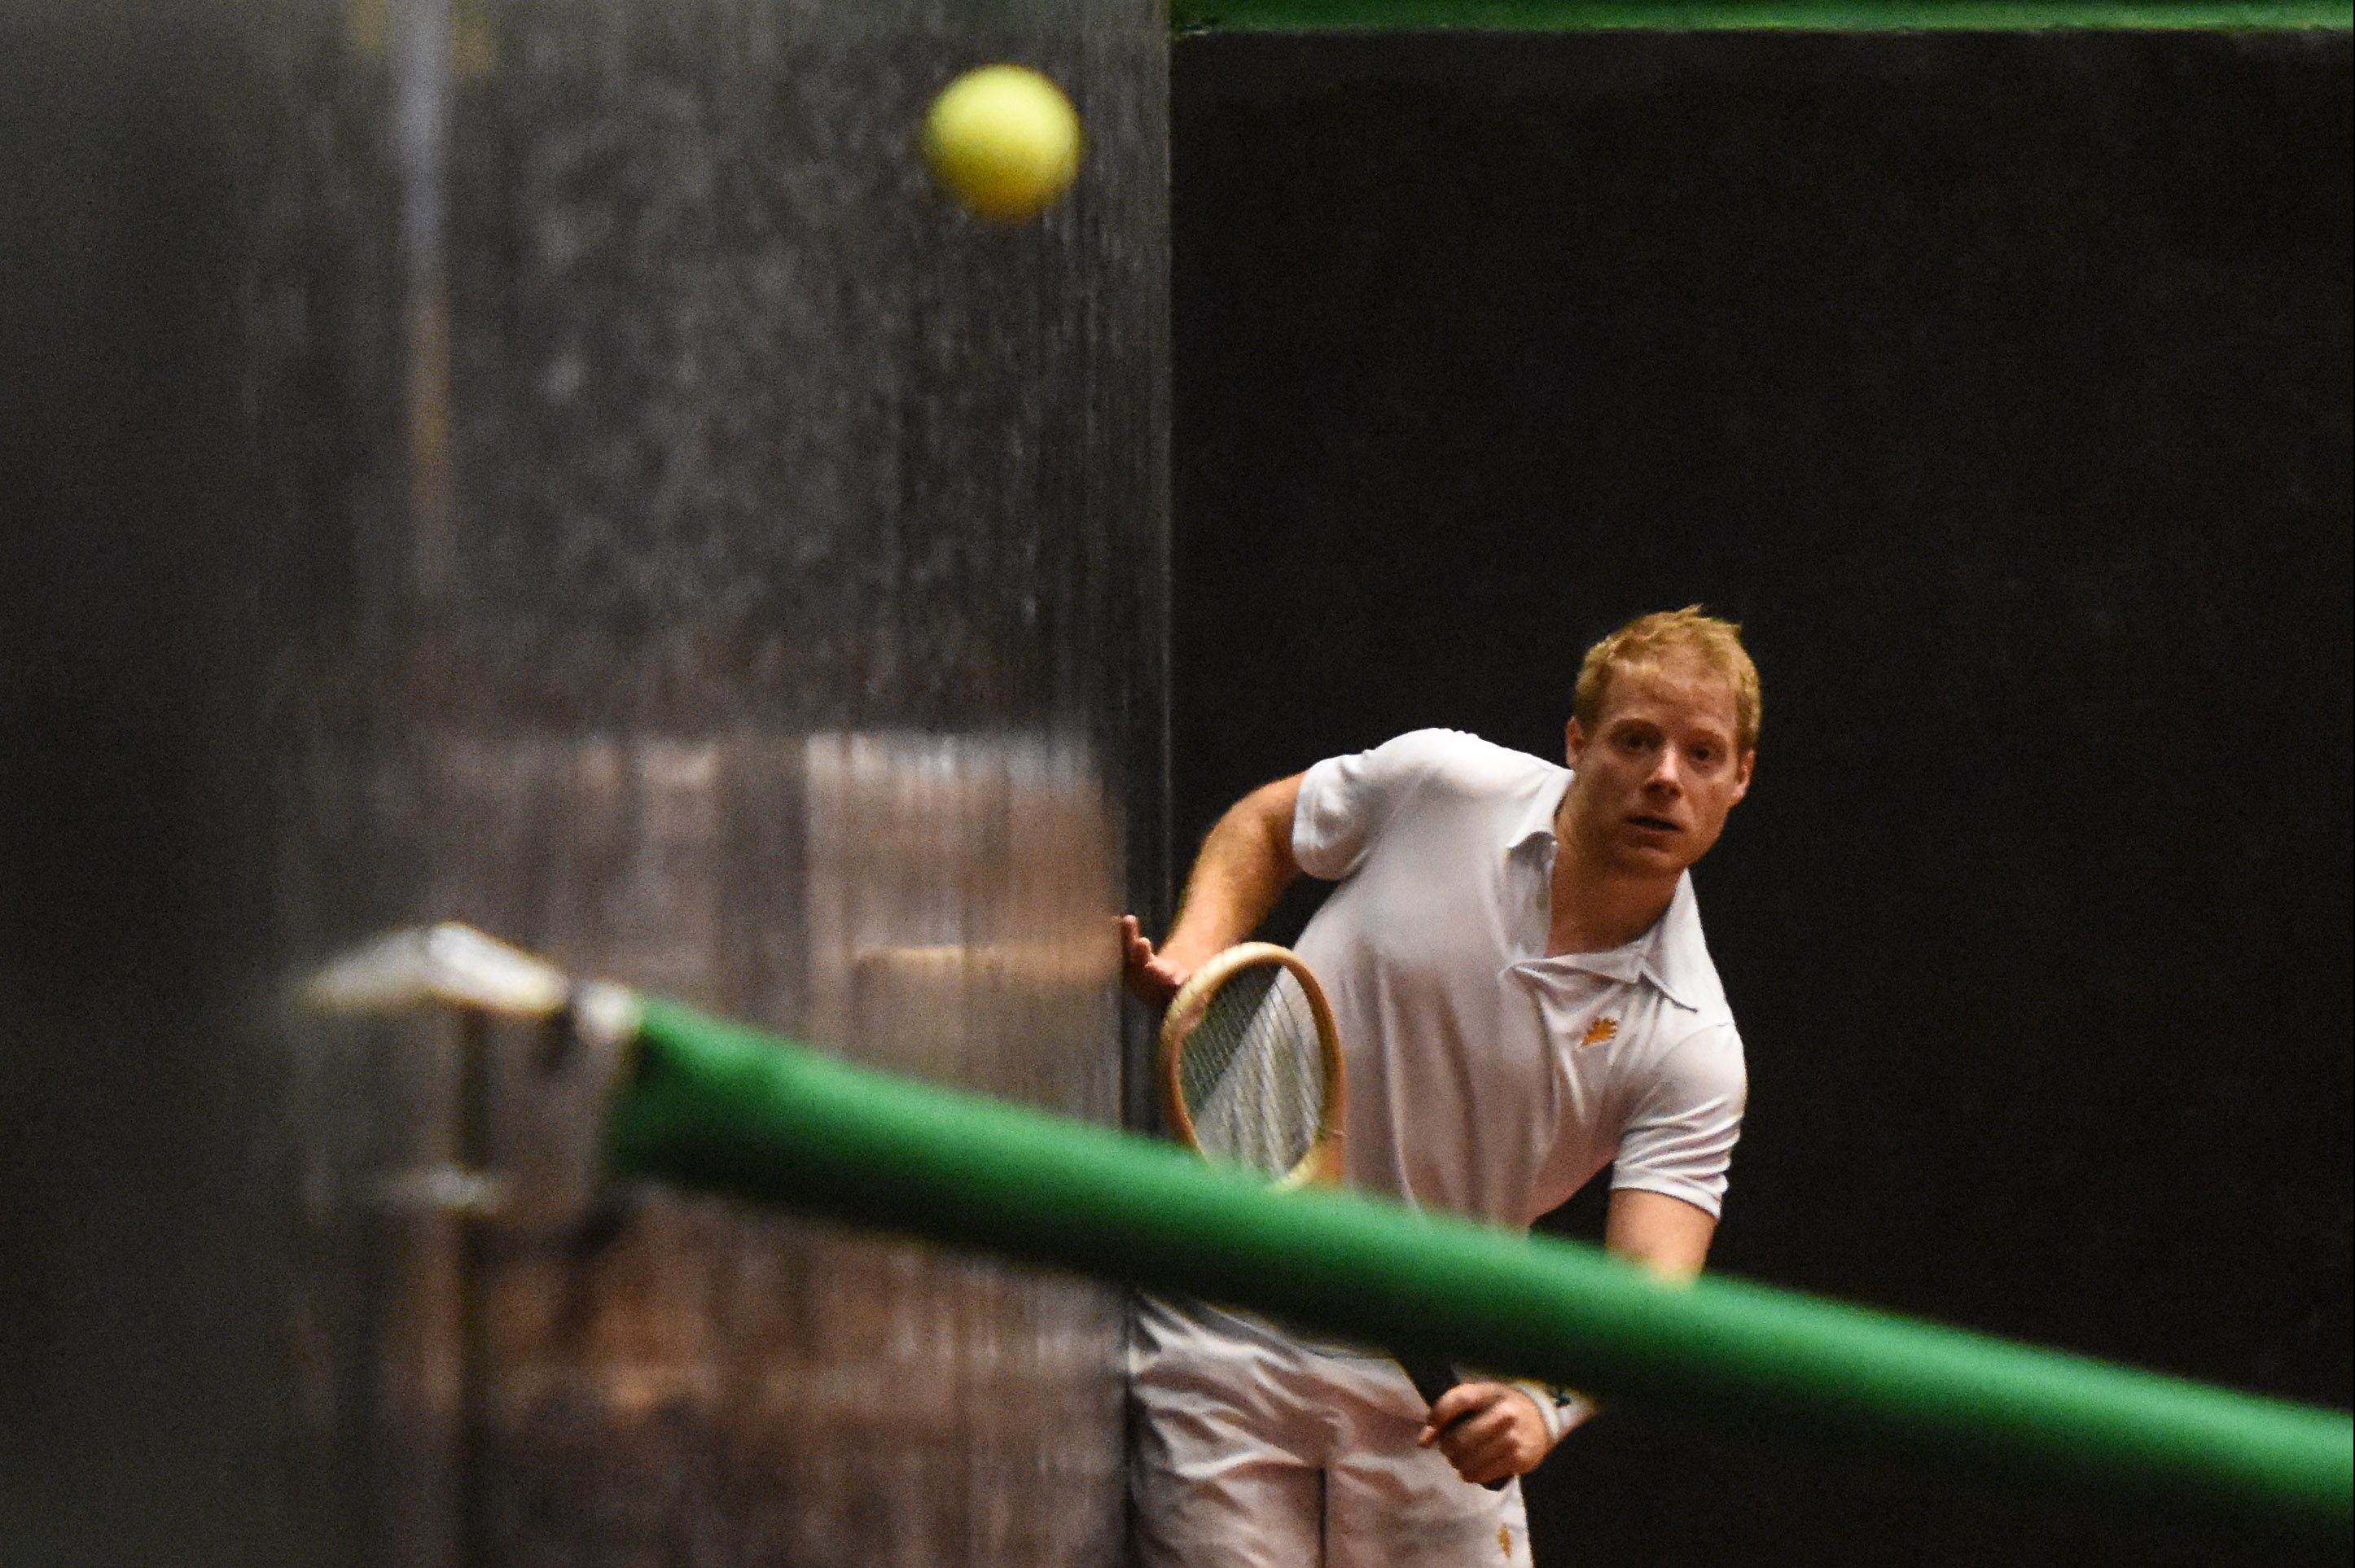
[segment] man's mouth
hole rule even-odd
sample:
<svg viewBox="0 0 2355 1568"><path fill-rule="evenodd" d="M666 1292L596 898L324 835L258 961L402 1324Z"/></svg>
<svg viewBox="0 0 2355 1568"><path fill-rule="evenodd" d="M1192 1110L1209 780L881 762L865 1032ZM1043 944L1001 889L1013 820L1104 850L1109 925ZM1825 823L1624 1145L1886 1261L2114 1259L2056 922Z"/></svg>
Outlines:
<svg viewBox="0 0 2355 1568"><path fill-rule="evenodd" d="M1647 831L1664 832L1674 832L1679 831L1677 824L1664 818L1636 813L1625 819L1630 824Z"/></svg>

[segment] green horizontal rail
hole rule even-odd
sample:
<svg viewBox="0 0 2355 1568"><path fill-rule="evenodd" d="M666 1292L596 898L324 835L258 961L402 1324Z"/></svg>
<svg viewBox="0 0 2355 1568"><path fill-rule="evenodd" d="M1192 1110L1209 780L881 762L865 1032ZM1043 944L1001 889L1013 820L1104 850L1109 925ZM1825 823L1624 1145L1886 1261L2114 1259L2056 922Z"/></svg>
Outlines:
<svg viewBox="0 0 2355 1568"><path fill-rule="evenodd" d="M1679 31L1760 29L1849 31L2233 30L2237 31L2346 30L2355 26L2355 5L2347 0L2301 0L2267 4L2204 3L2200 0L2145 0L2139 4L2071 3L2067 0L1914 0L1911 4L1848 0L1172 0L1170 23L1179 33L1414 29L1512 31L1651 30Z"/></svg>
<svg viewBox="0 0 2355 1568"><path fill-rule="evenodd" d="M1571 1384L1608 1398L1774 1413L1828 1429L1969 1448L2346 1534L2355 1478L2349 1414L2226 1390L1719 1277L1672 1287L1587 1245L1518 1235L1344 1192L1281 1194L1152 1139L879 1074L676 1005L645 1000L633 1063L612 1107L606 1154L613 1174L656 1178L1110 1279L1231 1302L1349 1339Z"/></svg>

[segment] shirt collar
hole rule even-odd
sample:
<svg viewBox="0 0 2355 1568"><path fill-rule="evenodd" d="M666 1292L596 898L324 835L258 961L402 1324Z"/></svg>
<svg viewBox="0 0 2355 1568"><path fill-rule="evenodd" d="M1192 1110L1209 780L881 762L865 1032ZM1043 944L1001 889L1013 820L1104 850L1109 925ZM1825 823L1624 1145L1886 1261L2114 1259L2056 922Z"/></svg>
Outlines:
<svg viewBox="0 0 2355 1568"><path fill-rule="evenodd" d="M1509 828L1505 848L1508 853L1516 853L1540 839L1550 845L1554 842L1554 819L1574 777L1569 768L1554 768Z"/></svg>
<svg viewBox="0 0 2355 1568"><path fill-rule="evenodd" d="M1559 956L1550 961L1623 983L1647 982L1673 1003L1689 1012L1699 1012L1721 992L1701 930L1696 897L1689 873L1681 876L1668 906L1648 930L1622 947L1604 952Z"/></svg>
<svg viewBox="0 0 2355 1568"><path fill-rule="evenodd" d="M1713 966L1708 955L1689 873L1682 874L1668 908L1646 934L1632 945L1641 949L1643 976L1672 1001L1689 1011L1698 1011L1717 987Z"/></svg>
<svg viewBox="0 0 2355 1568"><path fill-rule="evenodd" d="M1632 941L1608 952L1562 956L1555 960L1602 977L1625 982L1646 980L1677 1006L1697 1012L1719 990L1714 969L1706 948L1689 872L1681 875L1668 906L1649 928ZM1534 795L1510 828L1506 848L1509 856L1540 841L1550 849L1557 848L1553 820L1575 776L1572 769L1558 767Z"/></svg>

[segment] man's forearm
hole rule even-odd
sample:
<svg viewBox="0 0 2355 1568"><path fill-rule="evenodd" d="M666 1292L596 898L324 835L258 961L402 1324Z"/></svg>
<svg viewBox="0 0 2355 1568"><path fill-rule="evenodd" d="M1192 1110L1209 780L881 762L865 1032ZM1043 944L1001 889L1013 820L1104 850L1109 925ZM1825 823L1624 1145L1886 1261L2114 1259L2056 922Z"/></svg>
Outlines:
<svg viewBox="0 0 2355 1568"><path fill-rule="evenodd" d="M1301 782L1298 775L1256 789L1223 814L1205 840L1188 880L1177 919L1159 951L1171 962L1190 969L1223 948L1250 938L1301 870L1291 848L1291 826Z"/></svg>

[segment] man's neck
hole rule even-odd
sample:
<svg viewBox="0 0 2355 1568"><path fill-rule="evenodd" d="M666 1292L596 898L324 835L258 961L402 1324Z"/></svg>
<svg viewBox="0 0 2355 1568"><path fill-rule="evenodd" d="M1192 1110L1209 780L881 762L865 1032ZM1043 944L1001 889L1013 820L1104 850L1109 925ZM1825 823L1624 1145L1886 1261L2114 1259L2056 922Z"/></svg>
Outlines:
<svg viewBox="0 0 2355 1568"><path fill-rule="evenodd" d="M1679 876L1633 878L1594 866L1580 853L1574 839L1561 837L1552 877L1547 956L1606 952L1634 941L1655 925L1675 896Z"/></svg>

